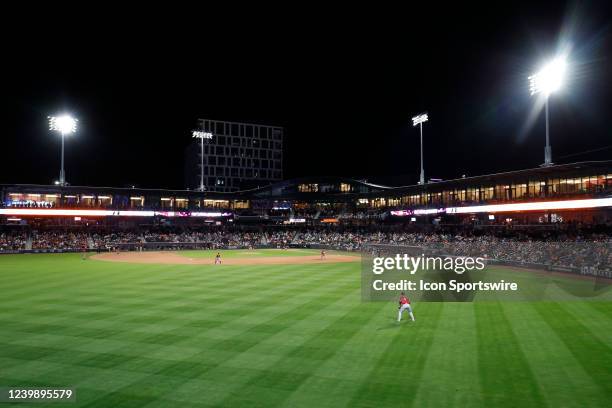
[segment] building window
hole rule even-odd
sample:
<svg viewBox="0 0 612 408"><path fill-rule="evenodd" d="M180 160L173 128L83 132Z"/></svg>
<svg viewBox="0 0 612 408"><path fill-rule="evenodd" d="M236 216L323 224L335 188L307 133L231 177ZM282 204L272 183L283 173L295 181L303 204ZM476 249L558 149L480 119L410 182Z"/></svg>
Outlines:
<svg viewBox="0 0 612 408"><path fill-rule="evenodd" d="M318 192L319 190L319 188L318 184L299 184L298 187L298 191L301 192Z"/></svg>

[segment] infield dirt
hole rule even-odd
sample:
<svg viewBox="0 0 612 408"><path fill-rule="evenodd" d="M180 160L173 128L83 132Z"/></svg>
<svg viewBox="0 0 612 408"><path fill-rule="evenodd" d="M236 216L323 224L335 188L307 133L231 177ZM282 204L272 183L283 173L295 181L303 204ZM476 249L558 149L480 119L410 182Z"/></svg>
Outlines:
<svg viewBox="0 0 612 408"><path fill-rule="evenodd" d="M90 258L103 261L148 264L214 264L214 257L209 258L191 258L176 252L162 251L152 251L150 252L134 252L106 253L94 255ZM237 257L222 259L222 265L264 265L297 264L329 263L348 262L356 262L360 260L358 256L353 256L333 254L327 254L325 260L321 260L319 255L264 257L247 257L243 258Z"/></svg>

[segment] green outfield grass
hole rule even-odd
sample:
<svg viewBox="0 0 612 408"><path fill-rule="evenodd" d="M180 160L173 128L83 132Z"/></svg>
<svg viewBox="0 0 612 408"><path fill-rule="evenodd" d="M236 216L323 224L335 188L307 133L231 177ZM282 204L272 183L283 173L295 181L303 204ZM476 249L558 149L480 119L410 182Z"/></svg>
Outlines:
<svg viewBox="0 0 612 408"><path fill-rule="evenodd" d="M14 255L0 256L0 386L77 387L77 403L63 406L110 407L340 407L469 406L490 407L605 407L612 401L612 302L538 302L414 303L416 322L395 323L397 309L395 303L360 302L360 263L258 266L170 265L143 265L84 260L77 254L59 255Z"/></svg>

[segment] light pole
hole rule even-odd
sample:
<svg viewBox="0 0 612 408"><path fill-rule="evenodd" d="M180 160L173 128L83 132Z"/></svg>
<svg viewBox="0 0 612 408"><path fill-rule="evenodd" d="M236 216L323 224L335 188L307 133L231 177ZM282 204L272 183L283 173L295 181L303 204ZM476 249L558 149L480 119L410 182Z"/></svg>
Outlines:
<svg viewBox="0 0 612 408"><path fill-rule="evenodd" d="M200 139L201 149L201 155L200 178L200 184L199 191L205 191L204 180L204 139L212 139L213 133L195 130L191 132L193 138Z"/></svg>
<svg viewBox="0 0 612 408"><path fill-rule="evenodd" d="M412 118L413 126L419 125L420 129L420 150L421 164L420 179L419 184L424 184L425 182L424 164L423 157L423 137L422 124L428 121L428 113L424 113L416 116Z"/></svg>
<svg viewBox="0 0 612 408"><path fill-rule="evenodd" d="M77 124L78 120L74 118L69 115L64 115L60 116L49 116L49 128L50 130L59 132L61 135L61 165L59 181L58 185L64 186L66 183L65 177L64 162L64 142L65 136L76 132Z"/></svg>
<svg viewBox="0 0 612 408"><path fill-rule="evenodd" d="M542 167L552 166L552 152L550 144L549 131L549 97L551 93L561 88L566 70L566 62L564 57L557 57L546 65L537 73L528 77L530 86L530 95L542 94L545 99L546 142L545 149L545 160Z"/></svg>

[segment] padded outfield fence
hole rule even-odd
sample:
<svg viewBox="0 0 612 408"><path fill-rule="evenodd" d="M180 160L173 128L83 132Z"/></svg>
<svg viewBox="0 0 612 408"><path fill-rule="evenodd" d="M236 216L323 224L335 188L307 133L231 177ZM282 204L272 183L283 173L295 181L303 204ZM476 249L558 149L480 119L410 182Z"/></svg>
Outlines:
<svg viewBox="0 0 612 408"><path fill-rule="evenodd" d="M92 252L99 252L97 253L116 251L155 251L196 250L226 250L249 249L281 249L281 247L276 245L256 245L252 246L240 245L220 245L216 243L208 242L130 242L128 243L115 243L111 246L104 247L100 247L49 249L30 249L10 250L0 251L0 255L6 254L69 253ZM318 244L306 245L290 244L285 247L290 248L337 250L346 251L345 249L329 245L322 245Z"/></svg>

